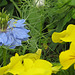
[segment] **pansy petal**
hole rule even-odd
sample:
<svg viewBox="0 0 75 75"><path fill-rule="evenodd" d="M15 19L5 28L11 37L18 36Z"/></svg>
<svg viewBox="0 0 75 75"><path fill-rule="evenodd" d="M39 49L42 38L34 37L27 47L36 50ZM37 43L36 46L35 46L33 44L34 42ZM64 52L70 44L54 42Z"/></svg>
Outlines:
<svg viewBox="0 0 75 75"><path fill-rule="evenodd" d="M51 66L53 65L49 62L45 60L39 59L34 62L31 59L24 59L25 69L26 69L26 72L24 72L24 75L51 75L52 72ZM29 63L27 64L27 63ZM28 64L30 64L28 65ZM29 62L28 61L29 61Z"/></svg>
<svg viewBox="0 0 75 75"><path fill-rule="evenodd" d="M20 61L18 62L11 67L10 69L5 72L5 74L9 72L15 75L20 73L21 72L25 71L24 70L24 68Z"/></svg>
<svg viewBox="0 0 75 75"><path fill-rule="evenodd" d="M56 43L60 43L64 42L60 39L66 36L66 30L62 31L64 32L57 33L59 32L54 32L52 35L52 41Z"/></svg>
<svg viewBox="0 0 75 75"><path fill-rule="evenodd" d="M37 59L34 64L33 67L40 68L47 69L51 70L52 64L48 61L40 59ZM39 64L40 62L40 66Z"/></svg>
<svg viewBox="0 0 75 75"><path fill-rule="evenodd" d="M42 68L32 68L27 71L20 74L18 75L51 75L52 71L51 73L51 70L46 70ZM40 63L39 62L39 64L40 64Z"/></svg>
<svg viewBox="0 0 75 75"><path fill-rule="evenodd" d="M71 24L68 25L66 31L67 29L67 32L71 33L74 29L75 31L75 25Z"/></svg>
<svg viewBox="0 0 75 75"><path fill-rule="evenodd" d="M75 35L74 36L75 32L75 25L68 25L67 30L66 29L67 33L66 36L63 38L60 39L66 42L70 42L75 41L75 37L74 39Z"/></svg>
<svg viewBox="0 0 75 75"><path fill-rule="evenodd" d="M67 29L59 33L55 32L53 33L52 38L53 42L57 43L58 41L59 43L63 41L66 42L70 42L74 41L75 43L75 37L74 39L75 35L75 25L71 24L69 25L68 25Z"/></svg>
<svg viewBox="0 0 75 75"><path fill-rule="evenodd" d="M42 74L47 75L51 75L52 71L52 67L51 69L52 64L49 62L45 60L39 59L35 61L33 67L33 71L32 69L30 70L35 72L34 73L32 72L30 72L34 74L32 75L36 74L40 75L40 74L44 75ZM39 66L39 64L40 64L40 65ZM35 71L34 70L35 68Z"/></svg>
<svg viewBox="0 0 75 75"><path fill-rule="evenodd" d="M73 40L71 44L70 43L70 48L68 49L72 50L75 50L75 42Z"/></svg>
<svg viewBox="0 0 75 75"><path fill-rule="evenodd" d="M1 67L0 70L0 75L2 75L7 71L8 67L9 66L3 66L5 67Z"/></svg>
<svg viewBox="0 0 75 75"><path fill-rule="evenodd" d="M68 69L75 61L75 50L66 50L68 51L64 51L60 53L59 57L60 63L63 67L62 69Z"/></svg>
<svg viewBox="0 0 75 75"><path fill-rule="evenodd" d="M28 59L24 59L24 66L26 71L30 69L30 67L31 69L33 65L33 61L31 59L27 58Z"/></svg>

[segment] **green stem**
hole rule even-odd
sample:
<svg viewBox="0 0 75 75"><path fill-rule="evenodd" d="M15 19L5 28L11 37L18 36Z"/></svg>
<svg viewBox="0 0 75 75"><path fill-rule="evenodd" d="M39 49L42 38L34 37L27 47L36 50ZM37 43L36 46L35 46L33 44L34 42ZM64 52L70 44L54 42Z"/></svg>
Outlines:
<svg viewBox="0 0 75 75"><path fill-rule="evenodd" d="M3 49L3 66L7 65L6 64L6 58L7 50L5 49Z"/></svg>
<svg viewBox="0 0 75 75"><path fill-rule="evenodd" d="M10 0L16 8L20 15L21 18L22 16L21 11L17 5L13 0Z"/></svg>

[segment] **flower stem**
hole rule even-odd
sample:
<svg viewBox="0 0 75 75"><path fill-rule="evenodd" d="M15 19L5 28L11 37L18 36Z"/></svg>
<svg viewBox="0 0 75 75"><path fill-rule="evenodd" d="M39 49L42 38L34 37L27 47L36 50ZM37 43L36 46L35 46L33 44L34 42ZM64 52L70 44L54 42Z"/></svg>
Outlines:
<svg viewBox="0 0 75 75"><path fill-rule="evenodd" d="M5 49L3 49L3 66L7 65L6 64L6 58L7 50Z"/></svg>

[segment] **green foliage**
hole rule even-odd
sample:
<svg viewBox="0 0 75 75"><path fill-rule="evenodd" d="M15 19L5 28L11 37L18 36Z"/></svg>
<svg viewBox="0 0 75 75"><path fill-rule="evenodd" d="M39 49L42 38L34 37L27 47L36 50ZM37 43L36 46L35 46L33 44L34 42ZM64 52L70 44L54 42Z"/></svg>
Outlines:
<svg viewBox="0 0 75 75"><path fill-rule="evenodd" d="M61 70L55 74L51 74L54 75L75 75L75 71L73 66L75 65L72 65L69 69L65 70Z"/></svg>
<svg viewBox="0 0 75 75"><path fill-rule="evenodd" d="M0 8L1 7L7 5L7 1L5 0L1 0L3 1L0 0Z"/></svg>
<svg viewBox="0 0 75 75"><path fill-rule="evenodd" d="M27 25L25 27L30 30L30 34L29 32L30 37L29 40L22 43L22 46L18 47L15 48L17 49L8 49L8 53L7 58L8 62L7 63L9 62L9 58L17 52L18 53L21 55L27 53L31 52L35 52L38 48L41 48L42 49L42 53L41 58L44 59L45 59L51 62L59 62L59 58L58 60L59 54L60 52L69 48L69 44L67 43L63 44L53 43L51 37L53 32L59 32L65 29L66 29L67 25L71 23L75 23L74 21L75 19L75 0L45 0L45 4L44 6L36 7L36 5L33 0L12 0L8 1L5 0L1 1L0 2L0 8L1 6L0 11L2 8L6 8L5 9L8 14L10 14L10 18L21 19L22 19L22 18L26 20L25 24ZM63 70L59 72L55 75L75 75L73 74L69 74L70 70L66 70L66 71ZM2 64L2 52L4 51L0 50L0 64Z"/></svg>
<svg viewBox="0 0 75 75"><path fill-rule="evenodd" d="M75 6L75 0L70 0L72 1L68 4L74 6Z"/></svg>

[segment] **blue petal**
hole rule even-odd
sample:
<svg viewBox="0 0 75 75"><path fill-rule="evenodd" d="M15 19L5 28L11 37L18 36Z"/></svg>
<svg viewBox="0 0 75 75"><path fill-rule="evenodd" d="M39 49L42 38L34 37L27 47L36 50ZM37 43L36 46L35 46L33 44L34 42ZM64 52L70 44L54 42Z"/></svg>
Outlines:
<svg viewBox="0 0 75 75"><path fill-rule="evenodd" d="M17 21L14 19L10 19L12 20L8 21L8 25L9 25L7 28L7 29L15 27L23 27L27 24L22 24L26 21L23 19Z"/></svg>
<svg viewBox="0 0 75 75"><path fill-rule="evenodd" d="M7 37L5 33L0 33L0 43L5 44L7 41Z"/></svg>
<svg viewBox="0 0 75 75"><path fill-rule="evenodd" d="M0 37L0 46L2 46L2 39Z"/></svg>
<svg viewBox="0 0 75 75"><path fill-rule="evenodd" d="M13 43L12 42L11 46L18 46L22 45L21 42L21 40L17 39L15 39Z"/></svg>
<svg viewBox="0 0 75 75"><path fill-rule="evenodd" d="M8 48L13 49L17 46L12 46Z"/></svg>
<svg viewBox="0 0 75 75"><path fill-rule="evenodd" d="M9 48L12 49L13 49L17 46L23 45L21 44L21 40L15 39L15 41L11 44Z"/></svg>
<svg viewBox="0 0 75 75"><path fill-rule="evenodd" d="M22 29L27 33L31 31L29 30L28 30L23 27Z"/></svg>
<svg viewBox="0 0 75 75"><path fill-rule="evenodd" d="M23 27L27 24L17 23L13 25L16 27Z"/></svg>
<svg viewBox="0 0 75 75"><path fill-rule="evenodd" d="M4 44L9 46L14 42L14 38L13 35L9 32L6 33L8 40L7 38L7 42Z"/></svg>
<svg viewBox="0 0 75 75"><path fill-rule="evenodd" d="M23 28L13 28L12 32L15 38L20 39L28 38L29 36L25 31Z"/></svg>
<svg viewBox="0 0 75 75"><path fill-rule="evenodd" d="M9 23L10 25L14 23L12 22L15 22L15 19L10 19L12 20L8 21L8 25Z"/></svg>
<svg viewBox="0 0 75 75"><path fill-rule="evenodd" d="M21 23L24 23L25 21L26 20L22 19L15 22Z"/></svg>
<svg viewBox="0 0 75 75"><path fill-rule="evenodd" d="M15 24L13 24L15 21L15 19L10 19L12 20L8 21L8 25L7 29L14 27L13 25Z"/></svg>

